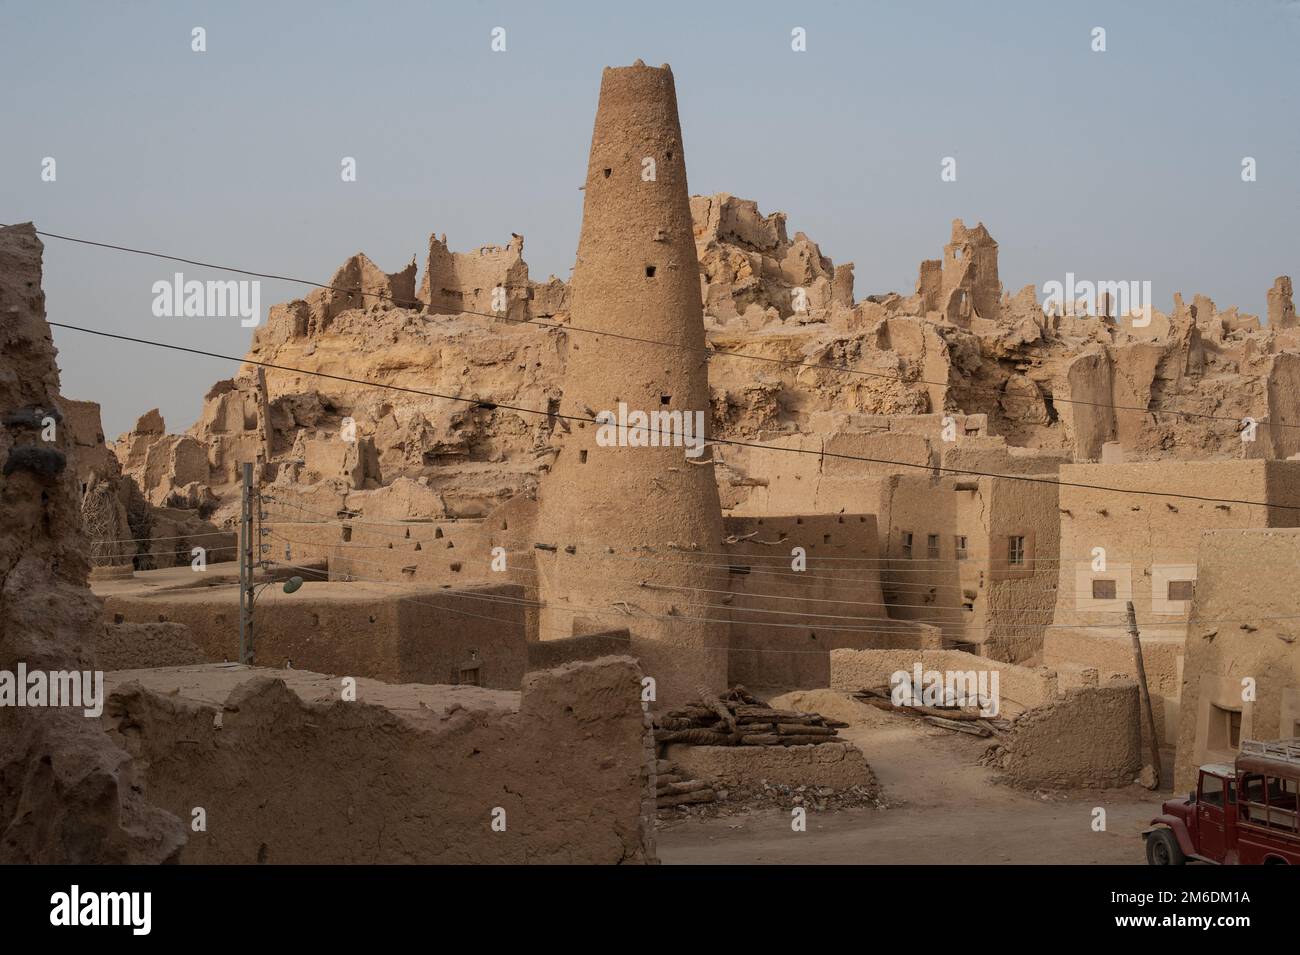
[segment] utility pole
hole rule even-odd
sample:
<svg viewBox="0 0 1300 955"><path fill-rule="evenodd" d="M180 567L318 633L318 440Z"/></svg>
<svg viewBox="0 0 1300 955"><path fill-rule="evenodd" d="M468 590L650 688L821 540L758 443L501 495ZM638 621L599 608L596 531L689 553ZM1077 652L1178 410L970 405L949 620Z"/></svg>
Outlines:
<svg viewBox="0 0 1300 955"><path fill-rule="evenodd" d="M1139 632L1137 628L1135 613L1132 601L1127 601L1126 608L1128 630L1132 640L1136 673L1140 697L1140 704L1142 708L1150 743L1150 761L1154 776L1153 783L1149 788L1153 789L1158 788L1161 771L1160 749L1156 731L1152 707L1145 670Z"/></svg>
<svg viewBox="0 0 1300 955"><path fill-rule="evenodd" d="M240 556L240 624L239 663L251 666L253 659L253 576L254 564L252 522L253 513L252 484L252 462L245 462L242 466L242 485L239 552Z"/></svg>

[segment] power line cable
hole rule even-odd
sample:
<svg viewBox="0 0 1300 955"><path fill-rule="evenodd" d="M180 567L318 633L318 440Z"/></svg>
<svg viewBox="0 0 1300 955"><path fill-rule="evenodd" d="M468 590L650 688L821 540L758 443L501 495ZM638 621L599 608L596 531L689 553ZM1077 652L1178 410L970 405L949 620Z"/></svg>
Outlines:
<svg viewBox="0 0 1300 955"><path fill-rule="evenodd" d="M1146 489L1120 488L1027 475L1007 474L846 454L837 452L789 447L713 437L705 440L704 444L742 447L885 465L958 475L1010 480L1058 487L1070 487L1124 494L1188 500L1219 504L1232 504L1300 511L1300 505L1273 503ZM595 417L569 415L475 398L470 398L298 368L247 358L241 358L173 344L143 339L57 322L48 322L49 325L107 338L310 376L470 404L486 410L504 409L545 418L574 421L599 426L606 423ZM648 433L656 433L648 428L638 430Z"/></svg>
<svg viewBox="0 0 1300 955"><path fill-rule="evenodd" d="M513 318L501 313L461 310L458 314L466 314L519 324L528 324L544 328L587 333L622 340L683 350L711 357L715 356L856 375L893 381L908 385L924 385L948 388L952 383L913 378L819 362L808 362L705 347L699 347L562 323ZM416 301L404 301L383 293L365 291L360 288L341 287L300 278L221 265L163 253L34 229L38 235L63 241L183 263L225 272L309 286L314 288L387 301L405 309L422 303ZM1158 409L1053 396L1052 402L1155 415L1161 414L1232 422L1242 429L1243 418L1198 412ZM1011 394L1002 389L971 387L966 389L970 394L982 393L1004 400L1034 401L1036 396ZM1292 424L1264 419L1260 422L1276 427L1300 428L1300 424ZM432 323L433 316L417 313L419 318Z"/></svg>

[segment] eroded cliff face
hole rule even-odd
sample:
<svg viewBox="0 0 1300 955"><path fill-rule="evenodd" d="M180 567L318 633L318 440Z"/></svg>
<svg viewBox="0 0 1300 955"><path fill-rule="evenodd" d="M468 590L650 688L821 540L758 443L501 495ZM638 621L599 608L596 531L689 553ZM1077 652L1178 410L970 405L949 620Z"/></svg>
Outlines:
<svg viewBox="0 0 1300 955"><path fill-rule="evenodd" d="M1270 325L1199 296L1137 323L1102 299L1091 315L1073 301L1045 312L1031 286L1007 295L998 278L998 248L985 226L955 222L941 257L921 262L916 291L854 298L853 265L836 265L802 232L790 239L783 213L762 214L755 202L721 194L690 199L707 338L713 434L742 439L853 429L855 416L986 415L989 430L1010 444L1095 461L1106 443L1120 443L1127 459L1289 456L1300 452L1300 428L1273 426L1300 421L1300 341L1288 278L1278 278L1269 293ZM432 517L481 515L514 495L532 492L552 458L552 438L565 421L511 411L506 405L556 412L569 350L592 336L569 324L568 287L557 279L531 281L517 235L506 245L457 254L433 236L420 284L415 263L390 275L361 254L347 260L326 288L272 309L246 357L334 378L250 365L210 390L200 419L185 435L167 435L153 412L114 446L123 468L153 504L220 507L218 521L231 515L240 461L258 461L262 480L333 509L386 508L391 486L396 510ZM1242 442L1243 420L1258 421L1254 441ZM459 403L438 395L472 397L492 404ZM375 381L405 390L377 389L358 382Z"/></svg>
<svg viewBox="0 0 1300 955"><path fill-rule="evenodd" d="M59 391L59 376L41 288L41 244L31 224L0 228L0 461L0 508L6 532L0 536L0 671L93 671L93 645L103 624L101 605L87 587L89 544L83 529L77 470L70 462L75 443ZM159 862L174 858L186 839L179 819L146 803L133 789L131 761L79 707L19 705L0 705L0 863L104 863Z"/></svg>

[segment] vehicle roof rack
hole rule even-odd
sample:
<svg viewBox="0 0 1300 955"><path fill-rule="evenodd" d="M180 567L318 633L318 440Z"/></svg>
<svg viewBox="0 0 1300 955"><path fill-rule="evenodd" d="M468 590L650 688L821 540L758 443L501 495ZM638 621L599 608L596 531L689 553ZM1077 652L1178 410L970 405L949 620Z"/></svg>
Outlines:
<svg viewBox="0 0 1300 955"><path fill-rule="evenodd" d="M1240 746L1240 753L1274 759L1293 764L1300 765L1300 737L1271 741L1242 740Z"/></svg>

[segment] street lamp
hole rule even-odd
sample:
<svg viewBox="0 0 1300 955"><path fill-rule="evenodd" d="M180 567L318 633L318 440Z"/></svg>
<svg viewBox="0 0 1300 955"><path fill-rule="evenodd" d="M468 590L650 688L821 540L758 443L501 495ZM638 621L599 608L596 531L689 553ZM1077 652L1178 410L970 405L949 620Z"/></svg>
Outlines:
<svg viewBox="0 0 1300 955"><path fill-rule="evenodd" d="M266 581L247 587L244 591L246 598L241 600L240 654L239 659L241 664L253 665L253 610L256 598L268 587L273 585L276 581ZM301 576L295 575L284 581L282 589L284 593L291 594L300 589L304 581Z"/></svg>

